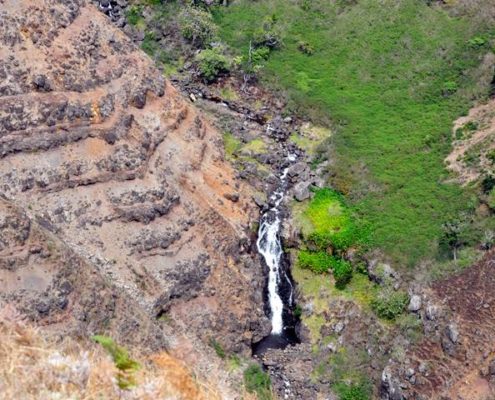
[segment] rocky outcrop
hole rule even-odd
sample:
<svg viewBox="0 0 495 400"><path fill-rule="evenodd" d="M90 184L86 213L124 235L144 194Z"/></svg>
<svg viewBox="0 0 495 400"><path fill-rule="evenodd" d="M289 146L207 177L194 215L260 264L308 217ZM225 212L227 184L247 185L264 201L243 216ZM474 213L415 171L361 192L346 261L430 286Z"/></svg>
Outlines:
<svg viewBox="0 0 495 400"><path fill-rule="evenodd" d="M2 303L15 303L32 319L49 328L56 325L58 331L84 335L106 331L125 342L137 341L146 348L169 346L170 350L180 352L180 347L203 349L211 336L225 347L248 354L253 336L258 336L265 317L262 308L263 278L247 251L245 228L257 214L248 188L237 181L231 168L224 160L220 136L191 105L182 98L146 57L87 0L60 1L2 0L0 10L0 188L2 199L0 203L0 271ZM192 354L191 359L211 361Z"/></svg>
<svg viewBox="0 0 495 400"><path fill-rule="evenodd" d="M484 259L477 264L452 277L436 282L431 289L424 289L427 301L424 307L418 307L421 303L413 304L413 295L409 309L421 318L425 335L423 339L415 345L410 346L401 359L393 359L383 372L382 393L384 399L391 399L399 390L403 399L436 399L451 398L473 400L489 398L495 390L494 381L491 373L495 348L495 276L493 272L493 264L495 260L495 252L489 251Z"/></svg>

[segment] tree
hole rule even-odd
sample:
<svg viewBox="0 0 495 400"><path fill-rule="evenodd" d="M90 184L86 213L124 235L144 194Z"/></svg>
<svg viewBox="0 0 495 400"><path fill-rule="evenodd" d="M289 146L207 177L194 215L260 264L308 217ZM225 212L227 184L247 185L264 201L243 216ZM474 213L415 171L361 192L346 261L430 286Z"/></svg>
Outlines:
<svg viewBox="0 0 495 400"><path fill-rule="evenodd" d="M180 13L179 20L182 35L195 46L203 49L217 39L217 33L218 29L214 22L210 13L199 8L191 7L187 7Z"/></svg>
<svg viewBox="0 0 495 400"><path fill-rule="evenodd" d="M443 240L446 245L451 249L453 254L454 262L457 263L457 250L461 247L463 243L462 234L466 226L466 221L462 218L451 220L443 224L443 234L444 232Z"/></svg>

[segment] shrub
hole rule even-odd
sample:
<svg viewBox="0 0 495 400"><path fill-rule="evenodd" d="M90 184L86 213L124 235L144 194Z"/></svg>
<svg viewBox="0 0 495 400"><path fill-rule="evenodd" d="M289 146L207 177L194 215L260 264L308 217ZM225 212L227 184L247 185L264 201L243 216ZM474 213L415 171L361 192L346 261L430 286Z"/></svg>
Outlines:
<svg viewBox="0 0 495 400"><path fill-rule="evenodd" d="M134 26L138 24L142 17L141 12L141 7L135 5L130 7L126 14L127 21L129 24Z"/></svg>
<svg viewBox="0 0 495 400"><path fill-rule="evenodd" d="M476 36L468 41L469 46L476 48L484 46L486 44L486 40L483 38L479 36Z"/></svg>
<svg viewBox="0 0 495 400"><path fill-rule="evenodd" d="M333 386L334 391L337 393L339 400L368 400L371 398L371 394L370 385L364 381L360 383L350 383L352 384L344 383L338 383Z"/></svg>
<svg viewBox="0 0 495 400"><path fill-rule="evenodd" d="M374 312L381 318L391 320L395 320L396 317L403 313L408 303L409 299L408 294L402 291L394 291L389 288L387 288L384 292L380 293L376 298L372 300L371 305Z"/></svg>
<svg viewBox="0 0 495 400"><path fill-rule="evenodd" d="M150 31L145 33L145 36L141 45L142 50L147 53L150 57L153 57L158 48L158 44L156 40L154 32Z"/></svg>
<svg viewBox="0 0 495 400"><path fill-rule="evenodd" d="M225 132L223 135L224 148L226 157L227 159L232 160L241 147L241 143L233 134L229 132ZM256 228L252 228L256 231L258 230L258 225L256 225Z"/></svg>
<svg viewBox="0 0 495 400"><path fill-rule="evenodd" d="M343 289L348 284L352 277L353 270L351 264L344 260L335 260L335 263L333 265L333 273L335 280L335 286L339 289Z"/></svg>
<svg viewBox="0 0 495 400"><path fill-rule="evenodd" d="M262 46L253 50L251 54L251 59L253 63L257 64L261 62L266 61L268 58L270 53L270 49L266 46Z"/></svg>
<svg viewBox="0 0 495 400"><path fill-rule="evenodd" d="M264 19L261 27L254 32L253 39L253 44L257 47L267 47L271 49L279 48L282 43L282 35L281 30L279 26L276 22L276 18L273 16Z"/></svg>
<svg viewBox="0 0 495 400"><path fill-rule="evenodd" d="M339 259L323 251L312 252L303 250L299 252L297 261L299 266L304 269L309 269L316 273L324 273L332 270L335 280L335 284L337 288L341 289L345 287L347 283L351 280L353 271L351 264L345 260Z"/></svg>
<svg viewBox="0 0 495 400"><path fill-rule="evenodd" d="M443 87L443 92L444 96L450 95L454 93L458 90L458 84L454 81L445 81Z"/></svg>
<svg viewBox="0 0 495 400"><path fill-rule="evenodd" d="M307 42L303 41L299 41L298 45L298 49L303 53L307 55L312 55L314 52L314 48Z"/></svg>
<svg viewBox="0 0 495 400"><path fill-rule="evenodd" d="M206 81L211 82L215 80L220 74L230 72L231 63L229 59L223 54L221 49L217 48L202 50L196 57L196 61L201 75Z"/></svg>
<svg viewBox="0 0 495 400"><path fill-rule="evenodd" d="M300 251L298 255L298 259L297 261L299 266L304 269L309 269L317 273L321 273L328 272L334 259L333 257L324 251L313 252L307 251Z"/></svg>
<svg viewBox="0 0 495 400"><path fill-rule="evenodd" d="M294 317L298 319L301 318L302 314L302 309L300 305L298 303L294 308L293 313Z"/></svg>
<svg viewBox="0 0 495 400"><path fill-rule="evenodd" d="M225 351L220 343L213 338L210 338L210 345L212 346L216 353L219 358L224 359L225 359L226 355Z"/></svg>
<svg viewBox="0 0 495 400"><path fill-rule="evenodd" d="M140 364L136 360L131 359L126 349L117 345L112 338L100 335L92 336L92 338L95 342L100 344L111 356L115 365L118 370L117 377L117 384L120 389L126 390L136 386L136 381L133 373L140 368Z"/></svg>
<svg viewBox="0 0 495 400"><path fill-rule="evenodd" d="M194 45L198 47L204 47L214 41L217 36L217 28L210 13L198 8L187 7L179 14L179 23L181 28L181 32L184 38L190 41Z"/></svg>
<svg viewBox="0 0 495 400"><path fill-rule="evenodd" d="M495 186L495 176L489 174L485 176L484 176L481 182L481 188L483 192L483 193L487 194L490 193Z"/></svg>
<svg viewBox="0 0 495 400"><path fill-rule="evenodd" d="M489 160L491 164L495 164L495 150L490 150L486 155L487 159Z"/></svg>
<svg viewBox="0 0 495 400"><path fill-rule="evenodd" d="M258 364L251 364L244 372L244 382L246 390L250 393L256 393L258 400L272 400L271 389L271 383L270 378L268 374L264 372Z"/></svg>

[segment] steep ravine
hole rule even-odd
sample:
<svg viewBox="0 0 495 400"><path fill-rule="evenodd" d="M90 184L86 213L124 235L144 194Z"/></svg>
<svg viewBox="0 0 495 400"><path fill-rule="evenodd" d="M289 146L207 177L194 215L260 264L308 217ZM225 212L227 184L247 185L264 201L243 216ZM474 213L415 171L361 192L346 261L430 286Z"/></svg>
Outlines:
<svg viewBox="0 0 495 400"><path fill-rule="evenodd" d="M299 297L297 283L292 280L290 254L285 250L289 247L297 247L300 239L293 227L291 211L293 201L311 198L310 186L322 186L322 181L319 171L312 171L309 165L310 157L289 138L289 132L300 132L302 122L294 118L281 118L282 105L268 93L262 94L266 105L262 110L253 110L250 105L259 95L255 86L253 92L245 96L247 101L224 101L216 95L211 95L211 88L200 84L193 85L189 83L182 88L188 97L193 93L197 106L203 110L220 130L230 132L241 143L237 153L231 160L240 177L257 190L253 198L260 209L260 223L252 233L251 254L257 254L257 267L265 273L263 293L265 313L271 320L271 332L260 341L253 342L253 355L267 370L270 374L274 391L280 399L315 399L318 393L322 395L329 392L329 386L316 383L310 378L314 367L311 355L311 348L307 333L301 334L302 325L293 312ZM270 273L267 263L282 275L274 281L280 283L277 293L281 298L279 302L276 295L270 298ZM244 156L243 148L258 140L263 140L267 147L259 153L249 153L253 159ZM267 120L264 115L276 115ZM272 305L279 314L273 314ZM272 280L277 275L272 273Z"/></svg>

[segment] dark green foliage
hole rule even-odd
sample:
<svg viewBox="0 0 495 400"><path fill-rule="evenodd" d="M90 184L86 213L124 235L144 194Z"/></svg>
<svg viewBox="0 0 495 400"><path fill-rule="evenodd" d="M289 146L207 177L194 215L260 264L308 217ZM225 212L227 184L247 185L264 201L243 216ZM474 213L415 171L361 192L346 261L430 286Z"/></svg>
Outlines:
<svg viewBox="0 0 495 400"><path fill-rule="evenodd" d="M343 260L337 260L332 269L335 280L335 286L339 289L344 289L345 287L350 281L352 277L353 271L351 264L347 261Z"/></svg>
<svg viewBox="0 0 495 400"><path fill-rule="evenodd" d="M246 390L250 393L256 393L258 400L272 400L271 387L271 383L269 375L263 371L261 367L257 364L251 364L244 372L244 382Z"/></svg>
<svg viewBox="0 0 495 400"><path fill-rule="evenodd" d="M196 57L196 61L201 75L206 81L211 82L217 79L217 77L221 74L229 72L231 67L231 63L229 59L223 54L222 49L215 47L216 48L202 50Z"/></svg>
<svg viewBox="0 0 495 400"><path fill-rule="evenodd" d="M302 309L300 305L298 304L294 307L293 314L295 318L301 318L302 314Z"/></svg>
<svg viewBox="0 0 495 400"><path fill-rule="evenodd" d="M484 46L487 42L483 37L477 36L468 41L468 42L470 46L475 48Z"/></svg>
<svg viewBox="0 0 495 400"><path fill-rule="evenodd" d="M298 252L298 264L301 268L308 269L312 270L313 272L320 273L328 272L330 270L331 266L336 260L335 258L324 251L310 252L312 251L303 251Z"/></svg>
<svg viewBox="0 0 495 400"><path fill-rule="evenodd" d="M336 287L340 289L344 288L347 283L349 282L352 277L353 270L351 264L347 261L335 257L323 251L316 251L316 252L301 250L298 255L298 265L302 268L311 270L316 273L324 273L330 270L332 271L336 282Z"/></svg>
<svg viewBox="0 0 495 400"><path fill-rule="evenodd" d="M486 155L487 159L492 163L490 164L495 164L495 150L493 150L489 151Z"/></svg>
<svg viewBox="0 0 495 400"><path fill-rule="evenodd" d="M141 12L142 12L141 7L135 5L130 7L126 13L127 22L131 25L136 25L140 21L142 17Z"/></svg>
<svg viewBox="0 0 495 400"><path fill-rule="evenodd" d="M338 396L339 400L370 400L372 391L371 390L371 386L366 382L353 383L349 384L340 382L332 386L332 388Z"/></svg>
<svg viewBox="0 0 495 400"><path fill-rule="evenodd" d="M225 359L226 355L225 351L220 343L213 338L210 338L210 345L212 346L216 353L219 358L224 359Z"/></svg>
<svg viewBox="0 0 495 400"><path fill-rule="evenodd" d="M458 90L459 86L458 85L455 81L446 81L443 86L443 88L442 93L445 95L450 95L454 93Z"/></svg>
<svg viewBox="0 0 495 400"><path fill-rule="evenodd" d="M455 261L457 258L457 252L460 247L464 244L463 235L467 227L467 222L466 218L456 218L458 219L453 219L443 224L443 235L441 239L440 243L445 245L449 249L452 251L453 257Z"/></svg>
<svg viewBox="0 0 495 400"><path fill-rule="evenodd" d="M304 41L300 41L298 44L298 49L303 53L307 55L311 55L314 53L314 49L308 42Z"/></svg>
<svg viewBox="0 0 495 400"><path fill-rule="evenodd" d="M393 320L404 312L409 301L409 297L408 294L402 291L394 291L390 288L386 288L383 292L379 294L376 298L372 300L371 305L372 309L379 317L384 319Z"/></svg>
<svg viewBox="0 0 495 400"><path fill-rule="evenodd" d="M109 354L112 358L115 365L118 370L117 381L119 388L126 390L136 386L136 381L133 373L140 368L140 364L136 360L131 359L126 349L117 345L113 339L109 337L101 335L92 336L92 340L101 345Z"/></svg>
<svg viewBox="0 0 495 400"><path fill-rule="evenodd" d="M251 56L252 62L256 64L262 63L262 62L267 60L269 56L270 52L269 48L265 46L264 46L257 48L252 51Z"/></svg>
<svg viewBox="0 0 495 400"><path fill-rule="evenodd" d="M488 174L482 179L481 186L482 191L486 194L490 193L495 186L495 176Z"/></svg>
<svg viewBox="0 0 495 400"><path fill-rule="evenodd" d="M156 41L155 36L153 32L146 32L141 47L150 57L153 57L158 49L158 44Z"/></svg>

